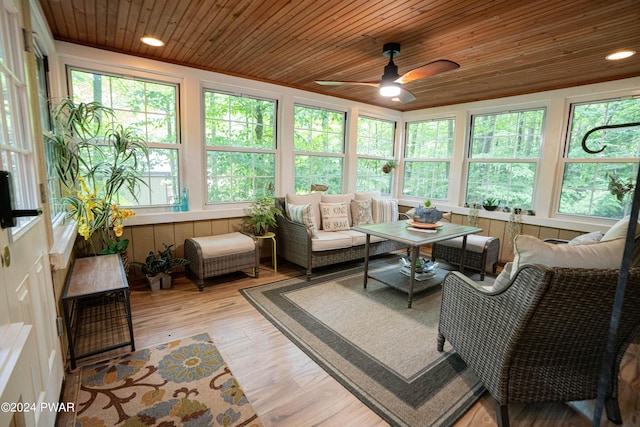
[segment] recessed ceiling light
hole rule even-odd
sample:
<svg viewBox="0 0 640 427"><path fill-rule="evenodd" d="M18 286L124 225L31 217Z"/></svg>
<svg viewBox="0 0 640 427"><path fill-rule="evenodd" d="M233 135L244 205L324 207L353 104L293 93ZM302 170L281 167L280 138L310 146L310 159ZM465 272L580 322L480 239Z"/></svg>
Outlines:
<svg viewBox="0 0 640 427"><path fill-rule="evenodd" d="M154 37L146 36L140 39L142 42L148 45L156 47L164 46L166 44L161 40Z"/></svg>
<svg viewBox="0 0 640 427"><path fill-rule="evenodd" d="M618 51L608 55L606 57L607 60L618 60L627 58L632 56L636 53L635 51L627 50L621 50L623 51Z"/></svg>

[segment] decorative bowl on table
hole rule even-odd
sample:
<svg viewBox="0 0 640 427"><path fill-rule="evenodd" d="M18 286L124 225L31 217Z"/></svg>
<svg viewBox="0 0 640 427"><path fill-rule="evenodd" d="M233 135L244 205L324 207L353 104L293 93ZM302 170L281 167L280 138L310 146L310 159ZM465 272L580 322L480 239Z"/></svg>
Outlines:
<svg viewBox="0 0 640 427"><path fill-rule="evenodd" d="M429 207L419 206L415 208L414 220L417 222L433 224L438 222L442 217L442 212L438 210L438 209L434 207Z"/></svg>

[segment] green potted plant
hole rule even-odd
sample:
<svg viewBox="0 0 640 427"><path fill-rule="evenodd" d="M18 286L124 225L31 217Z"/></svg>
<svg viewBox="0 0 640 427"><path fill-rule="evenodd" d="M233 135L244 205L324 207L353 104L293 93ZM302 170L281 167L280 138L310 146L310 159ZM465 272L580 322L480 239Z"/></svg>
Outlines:
<svg viewBox="0 0 640 427"><path fill-rule="evenodd" d="M163 242L164 250L156 252L150 251L144 263L138 262L132 264L139 266L147 278L152 291L171 288L172 274L174 267L188 264L188 260L181 258L174 258L171 249L173 245L166 246Z"/></svg>
<svg viewBox="0 0 640 427"><path fill-rule="evenodd" d="M498 205L498 201L497 199L492 197L487 197L483 202L483 208L488 211L493 211L497 209Z"/></svg>
<svg viewBox="0 0 640 427"><path fill-rule="evenodd" d="M269 231L269 227L277 227L277 217L282 215L281 209L276 208L274 198L271 196L262 196L252 202L249 208L248 207L245 211L246 216L245 223L250 232L257 236L265 235Z"/></svg>
<svg viewBox="0 0 640 427"><path fill-rule="evenodd" d="M382 167L382 171L387 174L391 172L393 169L397 167L397 161L393 160L388 160Z"/></svg>
<svg viewBox="0 0 640 427"><path fill-rule="evenodd" d="M120 207L118 197L119 191L126 190L135 201L141 185L146 185L141 175L143 159L148 155L148 147L145 141L132 130L124 127L116 122L114 111L97 102L75 104L71 99L66 98L59 101L52 110L53 130L44 134L45 143L49 145L56 159L55 170L65 193L62 201L67 209L68 215L77 221L78 234L85 239L78 249L79 256L121 252L126 271L126 249L128 241L119 239L123 233L123 221L136 215L133 210Z"/></svg>

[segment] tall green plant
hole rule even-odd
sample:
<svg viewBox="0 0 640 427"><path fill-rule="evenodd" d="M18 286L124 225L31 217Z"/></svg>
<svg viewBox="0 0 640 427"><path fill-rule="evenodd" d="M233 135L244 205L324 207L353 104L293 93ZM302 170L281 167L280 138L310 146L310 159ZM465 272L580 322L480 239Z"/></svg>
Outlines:
<svg viewBox="0 0 640 427"><path fill-rule="evenodd" d="M122 235L123 221L135 214L132 210L120 208L118 201L118 193L124 189L137 201L138 188L142 185L146 185L141 175L142 159L148 156L147 142L133 131L115 122L115 114L113 110L97 102L75 104L71 99L63 99L52 109L53 131L45 133L45 141L53 146L55 158L55 170L66 192L63 202L68 210L68 215L78 221L78 231L91 245L93 253L97 253ZM99 235L98 243L92 238L97 231Z"/></svg>

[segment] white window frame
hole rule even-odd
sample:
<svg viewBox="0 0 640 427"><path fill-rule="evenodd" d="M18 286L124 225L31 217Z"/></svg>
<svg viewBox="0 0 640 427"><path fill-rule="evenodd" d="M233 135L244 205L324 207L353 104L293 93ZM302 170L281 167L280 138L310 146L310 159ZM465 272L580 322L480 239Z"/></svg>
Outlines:
<svg viewBox="0 0 640 427"><path fill-rule="evenodd" d="M469 111L468 118L468 127L467 140L465 145L464 190L461 194L462 199L466 206L470 202L482 202L482 200L474 201L468 201L469 181L469 172L472 163L500 163L505 164L528 163L534 165L535 169L533 181L533 187L531 190L531 206L524 208L528 210L535 210L537 190L541 168L540 165L544 151L549 108L545 105L535 103L536 104L506 106L479 111ZM533 158L472 158L472 149L474 125L474 118L477 116L487 116L529 111L535 110L543 110L543 117L540 130L540 140L537 157ZM485 195L488 197L496 197L493 195ZM521 206L509 206L512 207L523 207Z"/></svg>
<svg viewBox="0 0 640 427"><path fill-rule="evenodd" d="M207 172L207 163L208 153L213 152L226 152L231 153L235 152L265 154L272 154L274 157L273 193L276 194L278 173L279 129L279 114L280 104L279 100L273 97L262 95L256 95L248 93L240 93L229 90L220 89L209 86L203 86L201 92L202 120L202 144L204 156L203 179L204 183L205 205L209 206L222 205L227 205L247 202L252 200L208 201L208 186L206 183L209 179ZM209 92L251 99L268 101L274 103L273 121L273 134L274 140L272 149L259 148L224 146L207 145L206 140L206 122L207 118L206 113L205 96L205 92Z"/></svg>
<svg viewBox="0 0 640 427"><path fill-rule="evenodd" d="M629 99L640 99L640 90L635 91L619 91L595 95L591 95L571 98L566 101L566 109L567 113L563 138L561 146L562 152L558 159L557 166L557 187L556 196L553 201L553 207L554 215L559 218L573 219L581 221L588 220L603 221L614 221L615 219L601 216L581 214L577 213L560 212L561 201L564 184L564 178L567 164L578 163L606 163L610 164L619 163L636 163L636 168L640 168L640 157L618 157L614 158L602 157L595 155L590 155L585 152L585 156L580 158L569 158L570 142L574 112L574 106L579 105L621 101ZM587 147L593 150L597 150L603 147L598 146L596 137L587 140ZM625 215L630 208L630 201L625 212ZM590 210L594 209L590 201ZM593 127L601 125L595 123ZM633 175L633 180L635 184L635 175Z"/></svg>
<svg viewBox="0 0 640 427"><path fill-rule="evenodd" d="M356 135L356 171L359 171L360 161L363 160L370 160L379 163L378 173L375 175L367 175L367 178L385 177L379 173L383 165L388 161L396 160L396 148L397 126L398 124L396 120L381 118L365 114L359 114L357 118ZM376 155L358 152L359 147L361 147L360 134L360 119L390 123L393 127L393 135L391 143L391 153L388 155ZM389 185L389 192L382 192L382 194L389 195L393 193L395 172L388 173ZM381 190L380 188L376 189L362 189L358 188L360 175L358 172L356 179L356 191L370 191Z"/></svg>
<svg viewBox="0 0 640 427"><path fill-rule="evenodd" d="M296 150L295 145L295 139L292 144L294 164L294 190L296 181L295 168L295 160L298 156L321 157L325 157L341 158L342 164L341 189L329 188L326 192L333 194L338 194L343 193L346 182L346 171L347 167L346 163L348 160L347 153L347 133L348 119L346 111L331 108L308 104L300 103L294 103L293 112L293 118L292 122L294 135L297 128L295 126L295 108L299 107L327 111L340 114L344 117L342 135L342 151L339 153L312 151L306 151ZM316 184L327 184L326 179L321 182L311 182L311 185ZM311 188L309 188L306 193L311 192Z"/></svg>
<svg viewBox="0 0 640 427"><path fill-rule="evenodd" d="M23 35L19 12L11 2L4 1L0 21L0 29L2 33L1 46L4 56L4 62L0 61L0 73L6 78L7 88L0 88L0 104L5 105L0 116L0 169L9 171L12 175L15 209L32 209L38 206L36 173L35 169L34 136L29 122L31 118L28 97L28 93L23 56ZM36 217L21 217L16 220L17 226L10 229L10 235L13 240L18 239ZM6 115L7 107L11 113L12 144L7 125L8 116Z"/></svg>
<svg viewBox="0 0 640 427"><path fill-rule="evenodd" d="M441 163L446 163L449 165L448 186L450 185L451 179L450 174L452 169L452 165L455 149L456 137L455 139L457 121L455 116L444 116L425 119L413 120L405 122L405 140L402 153L404 165L403 172L401 193L403 197L410 198L416 198L443 201L444 202L448 201L448 191L446 199L437 199L428 195L408 194L404 193L407 163L414 162ZM449 157L436 157L432 158L428 157L407 157L407 152L409 132L409 125L414 124L428 122L435 122L437 121L452 121L454 130L453 133L453 144Z"/></svg>
<svg viewBox="0 0 640 427"><path fill-rule="evenodd" d="M180 103L181 93L181 86L180 82L174 79L155 76L150 76L143 73L132 73L128 69L126 73L121 70L115 70L109 67L104 67L94 64L86 66L70 64L66 64L67 90L71 99L73 96L73 92L71 75L72 71L77 71L113 77L169 86L174 86L176 91L176 108L175 112L176 132L176 143L158 143L151 141L146 141L149 150L171 150L177 153L176 165L178 169L177 174L177 181L173 203L175 205L184 181L183 177L184 175L182 164L183 159L182 126L182 112ZM159 208L164 209L172 207L171 199L165 203L137 204L129 206L142 211L152 211ZM147 182L152 177L146 175L141 178ZM153 199L151 190L142 189L142 191L149 191L150 200ZM120 109L114 108L117 118L117 111Z"/></svg>

